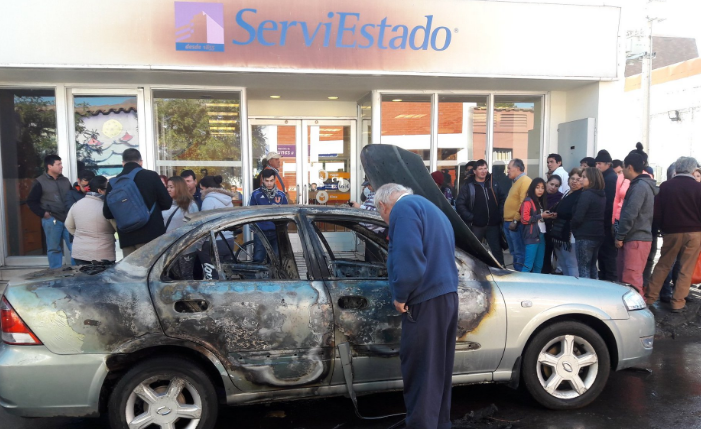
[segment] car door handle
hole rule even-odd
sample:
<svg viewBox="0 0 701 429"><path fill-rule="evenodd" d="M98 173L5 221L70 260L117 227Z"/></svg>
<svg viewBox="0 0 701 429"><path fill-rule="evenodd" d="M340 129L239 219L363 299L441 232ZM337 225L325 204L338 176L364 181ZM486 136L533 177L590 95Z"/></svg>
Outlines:
<svg viewBox="0 0 701 429"><path fill-rule="evenodd" d="M184 300L176 301L174 305L175 311L179 313L197 313L206 311L209 307L209 303L203 299L194 299L192 300Z"/></svg>
<svg viewBox="0 0 701 429"><path fill-rule="evenodd" d="M365 297L359 296L343 296L338 299L338 304L339 308L347 310L360 310L368 307L368 301Z"/></svg>

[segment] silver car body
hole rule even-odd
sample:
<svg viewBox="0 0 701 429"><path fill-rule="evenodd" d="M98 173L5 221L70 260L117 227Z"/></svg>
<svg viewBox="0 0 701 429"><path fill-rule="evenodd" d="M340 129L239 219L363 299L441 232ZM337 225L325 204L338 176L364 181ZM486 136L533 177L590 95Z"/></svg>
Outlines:
<svg viewBox="0 0 701 429"><path fill-rule="evenodd" d="M290 219L303 226L305 219L350 219L378 223L382 220L372 212L349 209L288 206L266 209L242 208L216 211L196 216L186 226L162 236L102 273L89 275L74 268L44 271L10 283L3 294L44 345L14 346L0 343L0 404L10 413L30 417L99 415L104 396L109 394L110 375L124 368L132 357L141 358L162 348L200 357L224 392L226 404L242 404L338 395L347 393L337 345L348 341L353 347L354 390L359 394L402 388L398 356L400 321L393 309L388 289L374 282L348 282L319 279L313 272L308 280L286 281L275 287L253 284L206 284L194 290L185 282L162 281L160 275L169 258L190 244L184 239L234 223L268 219ZM652 351L651 344L644 345L641 339L655 335L654 317L647 309L628 311L622 298L631 288L611 283L569 277L519 273L492 267L456 248L456 260L460 274L460 318L453 383L516 382L524 349L539 327L560 319L579 320L594 328L608 344L613 368L618 370L640 364ZM172 312L174 301L204 299L227 303L194 315ZM343 310L336 303L353 294L365 294L369 305L362 309ZM311 272L317 255L306 231L300 231L302 241L308 248Z"/></svg>

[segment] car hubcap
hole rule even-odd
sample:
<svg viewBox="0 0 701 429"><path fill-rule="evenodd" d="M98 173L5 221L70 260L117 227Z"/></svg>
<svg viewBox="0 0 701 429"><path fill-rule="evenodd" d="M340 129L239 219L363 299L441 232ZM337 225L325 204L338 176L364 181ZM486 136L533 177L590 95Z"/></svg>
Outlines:
<svg viewBox="0 0 701 429"><path fill-rule="evenodd" d="M581 337L570 335L564 335L553 339L542 349L538 357L536 369L540 383L544 390L553 396L562 399L572 399L580 396L590 389L596 379L598 372L598 357L592 345Z"/></svg>
<svg viewBox="0 0 701 429"><path fill-rule="evenodd" d="M184 379L177 377L166 379L155 377L147 380L136 386L127 400L126 413L126 419L129 429L142 429L154 425L163 429L175 429L178 422L177 429L195 429L200 421L202 410L201 397L194 387Z"/></svg>

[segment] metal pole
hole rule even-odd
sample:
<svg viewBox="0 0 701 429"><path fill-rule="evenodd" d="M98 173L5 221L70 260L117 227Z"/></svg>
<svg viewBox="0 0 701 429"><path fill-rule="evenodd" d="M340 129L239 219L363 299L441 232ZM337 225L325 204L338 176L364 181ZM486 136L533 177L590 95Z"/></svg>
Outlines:
<svg viewBox="0 0 701 429"><path fill-rule="evenodd" d="M643 98L643 119L642 117L643 126L641 142L643 146L643 150L649 153L650 113L651 88L652 74L653 44L652 28L654 19L648 19L648 33L649 38L648 51L643 57L641 87Z"/></svg>

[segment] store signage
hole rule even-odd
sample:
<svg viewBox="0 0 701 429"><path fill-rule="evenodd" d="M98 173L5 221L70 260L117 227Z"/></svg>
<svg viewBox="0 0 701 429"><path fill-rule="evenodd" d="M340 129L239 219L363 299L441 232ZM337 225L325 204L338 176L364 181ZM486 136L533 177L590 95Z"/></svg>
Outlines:
<svg viewBox="0 0 701 429"><path fill-rule="evenodd" d="M26 31L26 19L8 19L0 29L0 36L13 42L0 50L0 67L171 70L295 73L448 76L453 77L559 79L615 79L618 75L620 6L561 4L556 2L460 0L413 1L401 0L287 0L211 0L195 1L155 0L128 2L99 2L100 8L91 9L91 21L100 23L100 32L84 24L82 15L54 0L33 0L29 2L0 2L0 16L32 18L32 26L42 31ZM85 49L85 40L101 49ZM498 31L516 28L523 31Z"/></svg>
<svg viewBox="0 0 701 429"><path fill-rule="evenodd" d="M352 48L367 49L375 47L379 49L399 49L426 50L430 48L435 51L445 51L450 45L452 36L449 28L440 26L433 29L433 15L425 15L425 25L418 25L409 30L408 25L388 23L388 16L376 23L363 23L360 13L342 12L328 12L326 16L330 19L326 22L312 22L293 20L276 21L272 20L263 20L257 26L247 22L247 18L258 13L258 9L241 9L236 15L236 25L247 33L247 37L233 40L234 45L248 45L255 42L263 46L286 46L288 32L296 31L301 33L306 47L318 46L329 47L331 43L337 48ZM337 35L331 40L334 33Z"/></svg>

